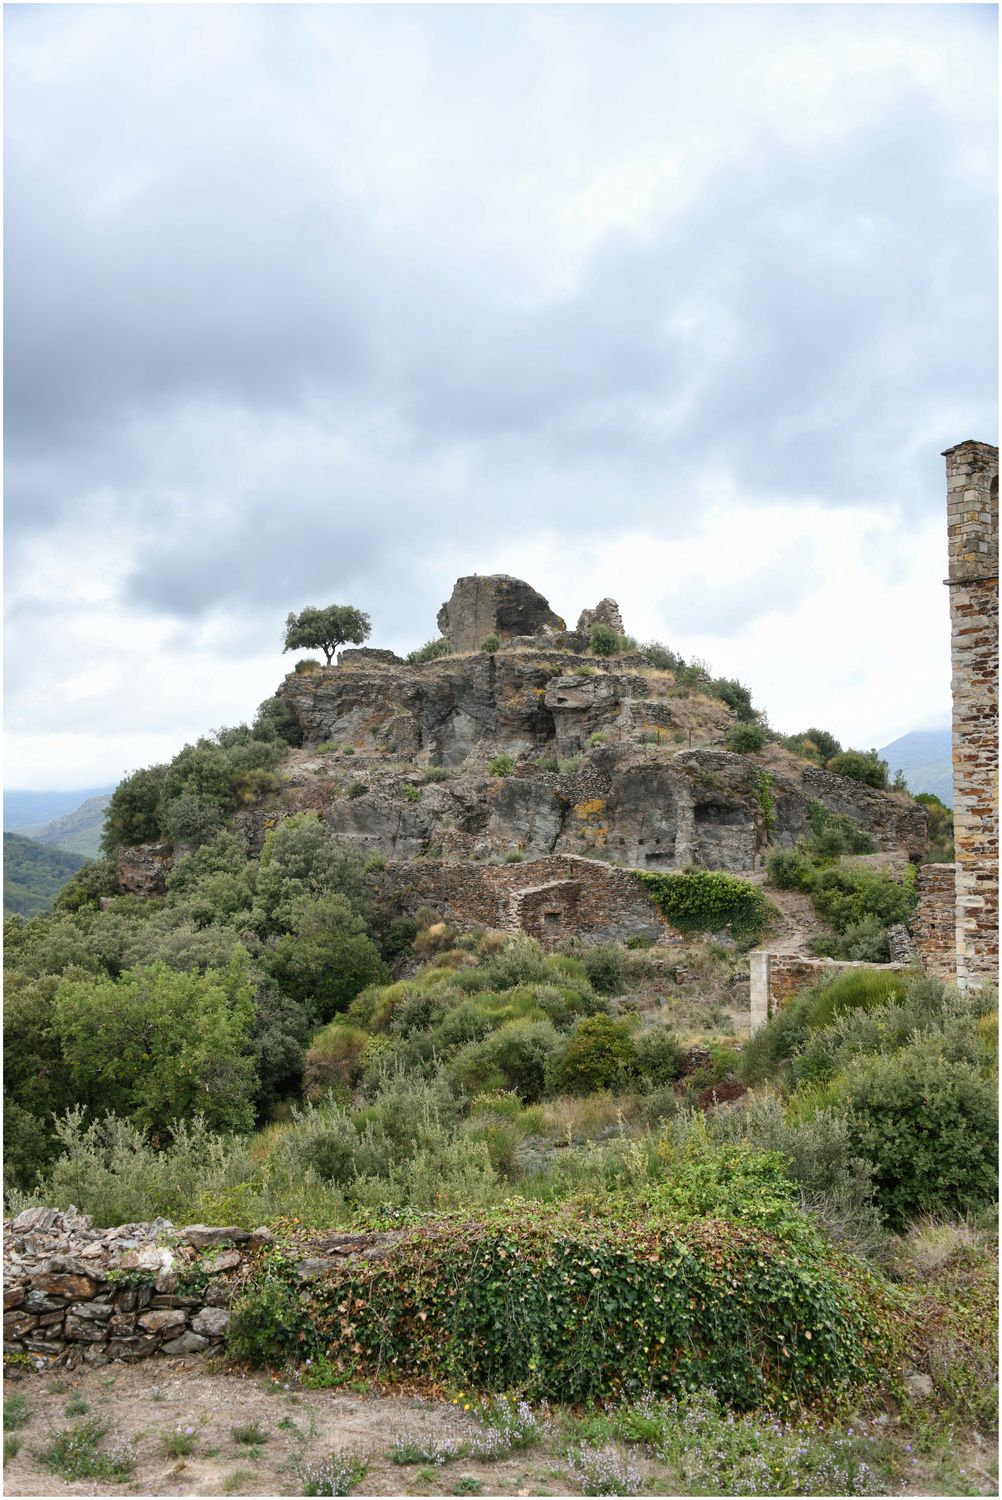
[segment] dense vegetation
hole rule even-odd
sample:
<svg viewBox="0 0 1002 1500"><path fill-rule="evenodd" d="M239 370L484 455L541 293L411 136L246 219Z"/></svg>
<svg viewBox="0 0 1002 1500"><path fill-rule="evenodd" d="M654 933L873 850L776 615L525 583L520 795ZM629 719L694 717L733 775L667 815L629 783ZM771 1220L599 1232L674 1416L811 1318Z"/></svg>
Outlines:
<svg viewBox="0 0 1002 1500"><path fill-rule="evenodd" d="M11 833L4 833L4 912L30 916L49 910L58 892L70 877L86 863L85 857L64 850L49 848L27 837Z"/></svg>

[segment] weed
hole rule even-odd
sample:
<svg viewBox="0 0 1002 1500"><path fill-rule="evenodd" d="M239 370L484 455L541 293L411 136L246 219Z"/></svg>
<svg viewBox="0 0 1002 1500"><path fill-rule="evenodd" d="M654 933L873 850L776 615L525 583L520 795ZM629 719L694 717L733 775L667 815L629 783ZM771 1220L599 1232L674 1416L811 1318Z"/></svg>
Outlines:
<svg viewBox="0 0 1002 1500"><path fill-rule="evenodd" d="M83 1479L123 1482L130 1476L135 1466L135 1455L130 1442L120 1442L107 1452L103 1446L108 1433L108 1424L99 1418L92 1418L56 1433L47 1446L35 1453L39 1463L67 1482Z"/></svg>
<svg viewBox="0 0 1002 1500"><path fill-rule="evenodd" d="M438 1442L424 1443L398 1441L390 1451L387 1456L391 1462L399 1466L423 1464L443 1465L465 1455L465 1445L448 1438Z"/></svg>
<svg viewBox="0 0 1002 1500"><path fill-rule="evenodd" d="M16 1457L20 1450L21 1444L21 1439L14 1435L4 1435L3 1448L3 1457L4 1467L11 1460Z"/></svg>
<svg viewBox="0 0 1002 1500"><path fill-rule="evenodd" d="M480 1495L484 1489L484 1485L482 1481L471 1475L463 1475L454 1484L450 1493L454 1495Z"/></svg>
<svg viewBox="0 0 1002 1500"><path fill-rule="evenodd" d="M327 1459L318 1464L306 1464L301 1473L301 1488L299 1493L305 1496L347 1496L366 1474L369 1466L353 1454L334 1449Z"/></svg>
<svg viewBox="0 0 1002 1500"><path fill-rule="evenodd" d="M6 1429L16 1430L26 1425L31 1415L31 1408L26 1398L18 1392L4 1399L3 1408L3 1422Z"/></svg>
<svg viewBox="0 0 1002 1500"><path fill-rule="evenodd" d="M189 1425L165 1433L161 1440L164 1456L176 1458L188 1456L192 1453L196 1445L197 1439L195 1428Z"/></svg>
<svg viewBox="0 0 1002 1500"><path fill-rule="evenodd" d="M71 1417L85 1414L89 1411L90 1407L88 1402L78 1397L73 1397L66 1404L64 1408L64 1413L67 1417Z"/></svg>
<svg viewBox="0 0 1002 1500"><path fill-rule="evenodd" d="M641 1478L640 1471L612 1446L600 1448L581 1447L568 1457L567 1467L569 1475L580 1487L582 1494L590 1496L633 1496L639 1493Z"/></svg>

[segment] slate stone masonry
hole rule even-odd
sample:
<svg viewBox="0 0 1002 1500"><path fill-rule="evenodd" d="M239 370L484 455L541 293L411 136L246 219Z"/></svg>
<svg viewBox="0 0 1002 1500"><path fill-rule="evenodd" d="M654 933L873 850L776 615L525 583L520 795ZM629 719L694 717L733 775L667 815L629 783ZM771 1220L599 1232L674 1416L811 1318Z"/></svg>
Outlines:
<svg viewBox="0 0 1002 1500"><path fill-rule="evenodd" d="M962 991L984 981L998 983L998 856L999 850L998 751L998 449L985 443L966 441L946 451L949 564L953 711L953 802L956 863L955 951L957 985Z"/></svg>

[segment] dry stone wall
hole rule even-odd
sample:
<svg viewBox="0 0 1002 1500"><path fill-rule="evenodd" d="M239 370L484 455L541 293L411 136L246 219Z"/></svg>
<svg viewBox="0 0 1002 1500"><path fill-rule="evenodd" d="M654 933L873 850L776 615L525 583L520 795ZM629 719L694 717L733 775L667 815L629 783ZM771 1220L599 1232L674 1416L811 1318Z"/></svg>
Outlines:
<svg viewBox="0 0 1002 1500"><path fill-rule="evenodd" d="M956 862L956 979L962 990L985 980L998 983L998 866L999 844L998 757L998 449L987 444L968 441L946 451L947 489L953 707L953 801Z"/></svg>
<svg viewBox="0 0 1002 1500"><path fill-rule="evenodd" d="M623 941L639 935L661 943L681 943L682 936L667 925L634 873L577 856L552 856L547 858L495 866L462 865L423 861L388 863L377 876L383 901L399 910L412 913L422 906L429 906L461 932L480 925L506 931L524 930L547 947L574 935L586 942Z"/></svg>
<svg viewBox="0 0 1002 1500"><path fill-rule="evenodd" d="M194 1225L179 1229L166 1219L96 1230L84 1214L38 1207L4 1223L4 1353L26 1355L36 1367L98 1365L118 1360L134 1361L156 1356L221 1353L230 1319L229 1306L260 1251L274 1240L270 1230ZM297 1279L304 1285L334 1271L349 1255L369 1258L390 1252L400 1233L330 1235L297 1251Z"/></svg>

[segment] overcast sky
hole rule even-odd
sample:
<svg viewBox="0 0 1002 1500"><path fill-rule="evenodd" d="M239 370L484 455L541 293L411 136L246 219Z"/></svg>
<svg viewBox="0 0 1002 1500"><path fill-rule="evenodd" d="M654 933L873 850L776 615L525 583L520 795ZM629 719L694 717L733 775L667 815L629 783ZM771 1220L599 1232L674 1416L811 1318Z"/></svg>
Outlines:
<svg viewBox="0 0 1002 1500"><path fill-rule="evenodd" d="M508 571L531 581L569 621L606 594L619 599L627 628L745 680L777 729L825 725L846 742L876 745L950 715L943 448L970 436L995 442L995 12L991 6L819 7L8 7L6 12L5 355L8 787L94 786L172 754L196 734L249 717L293 663L280 651L285 614L308 603L351 602L372 614L372 644L406 650L435 635L435 613L459 574Z"/></svg>

